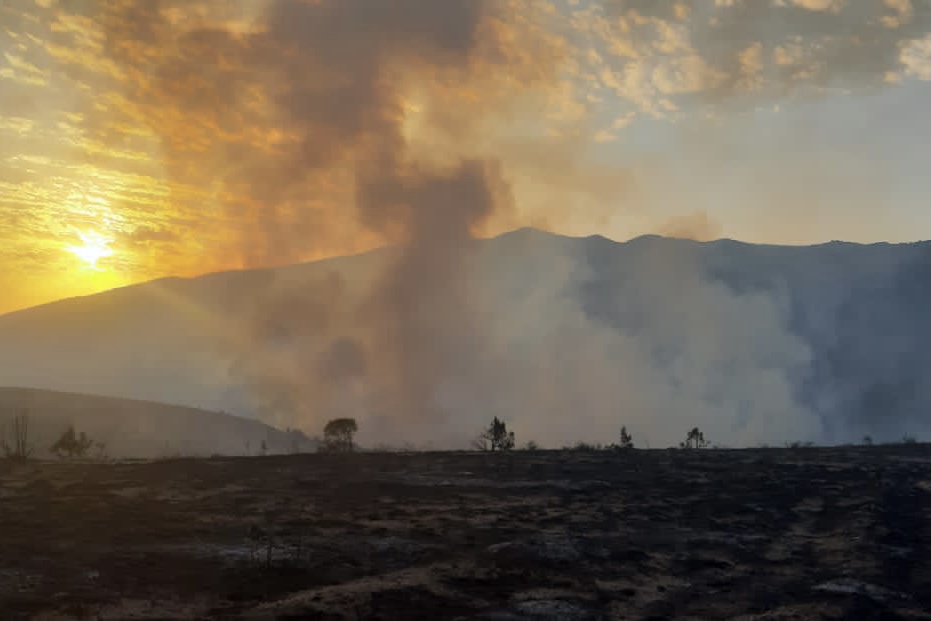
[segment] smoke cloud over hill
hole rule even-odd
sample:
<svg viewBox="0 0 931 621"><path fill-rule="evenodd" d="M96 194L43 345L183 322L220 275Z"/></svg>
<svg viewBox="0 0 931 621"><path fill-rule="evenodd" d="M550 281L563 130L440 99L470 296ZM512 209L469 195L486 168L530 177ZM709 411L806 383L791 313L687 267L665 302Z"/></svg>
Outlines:
<svg viewBox="0 0 931 621"><path fill-rule="evenodd" d="M735 446L810 440L821 442L857 441L869 433L876 441L928 436L926 415L931 402L931 350L915 345L931 339L927 318L931 310L931 253L927 243L867 246L837 243L798 248L747 245L727 240L705 244L647 236L620 244L598 237L576 239L525 230L464 246L460 278L470 297L446 317L471 318L472 324L426 323L437 342L418 343L417 333L402 335L412 361L437 364L421 376L382 375L381 340L396 337L362 314L406 248L269 271L220 274L187 281L162 281L0 317L0 383L151 399L255 416L274 425L319 433L327 419L342 415L358 418L362 443L463 448L491 416L504 417L522 442L532 439L545 446L614 441L621 424L633 431L640 446L673 446L691 426L700 426L714 443ZM444 308L434 303L404 310L412 315Z"/></svg>

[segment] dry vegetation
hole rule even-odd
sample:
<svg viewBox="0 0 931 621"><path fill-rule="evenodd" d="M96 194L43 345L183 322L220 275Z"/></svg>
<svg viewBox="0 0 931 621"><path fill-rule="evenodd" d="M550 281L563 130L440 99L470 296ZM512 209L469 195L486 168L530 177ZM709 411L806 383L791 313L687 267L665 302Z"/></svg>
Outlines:
<svg viewBox="0 0 931 621"><path fill-rule="evenodd" d="M480 619L651 619L853 619L931 619L931 446L913 444L872 447L681 451L522 451L507 453L334 454L251 458L186 459L128 463L3 463L0 478L0 618L133 618Z"/></svg>

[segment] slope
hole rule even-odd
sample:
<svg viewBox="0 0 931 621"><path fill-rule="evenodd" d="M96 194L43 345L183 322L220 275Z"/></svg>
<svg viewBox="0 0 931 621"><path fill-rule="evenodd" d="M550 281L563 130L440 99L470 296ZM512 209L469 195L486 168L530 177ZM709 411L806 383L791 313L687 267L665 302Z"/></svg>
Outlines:
<svg viewBox="0 0 931 621"><path fill-rule="evenodd" d="M36 458L51 458L48 449L64 430L71 426L103 445L105 455L114 458L128 457L145 458L165 457L178 455L193 456L258 454L264 441L268 453L285 453L313 450L313 443L302 434L281 431L256 421L220 413L143 401L20 388L0 388L0 427L10 428L12 416L25 414L29 427L29 438ZM95 446L90 453L95 456L99 451Z"/></svg>

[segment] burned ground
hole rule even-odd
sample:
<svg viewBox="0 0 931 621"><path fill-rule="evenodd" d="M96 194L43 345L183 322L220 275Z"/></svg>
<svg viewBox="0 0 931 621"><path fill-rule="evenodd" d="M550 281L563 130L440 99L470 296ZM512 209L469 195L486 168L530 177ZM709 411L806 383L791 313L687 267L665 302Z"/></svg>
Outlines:
<svg viewBox="0 0 931 621"><path fill-rule="evenodd" d="M101 464L38 463L0 466L0 618L48 618L465 619L651 619L931 619L931 448L927 445L720 451L518 452L507 455L456 453L373 454L201 459Z"/></svg>

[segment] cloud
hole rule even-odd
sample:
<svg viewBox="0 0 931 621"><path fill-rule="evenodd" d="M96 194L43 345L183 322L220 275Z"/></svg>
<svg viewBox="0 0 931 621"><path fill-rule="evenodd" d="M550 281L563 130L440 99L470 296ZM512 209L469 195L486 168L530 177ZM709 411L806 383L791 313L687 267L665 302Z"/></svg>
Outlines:
<svg viewBox="0 0 931 621"><path fill-rule="evenodd" d="M840 12L847 2L847 0L790 0L791 4L812 11L828 11L836 13ZM777 5L782 4L783 6L787 3L783 1L777 1Z"/></svg>
<svg viewBox="0 0 931 621"><path fill-rule="evenodd" d="M357 166L392 139L403 144L406 157L451 168L459 158L496 159L513 188L518 215L505 209L474 225L484 234L529 222L568 226L591 210L591 226L605 222L605 212L622 204L632 207L635 182L628 166L615 175L624 182L592 184L585 171L607 180L609 165L589 156L593 145L616 145L627 130L614 119L686 120L777 103L793 95L874 89L911 79L929 79L929 5L903 0L777 2L601 0L562 5L540 0L486 0L437 8L406 1L391 10L363 8L357 0L343 5L277 0L121 1L4 6L2 77L4 152L45 156L44 165L0 162L0 177L15 175L55 181L33 184L28 201L22 191L3 186L4 211L40 202L57 217L86 217L86 209L68 202L69 194L87 191L108 197L114 235L124 235L140 225L168 228L204 247L197 264L178 253L159 255L157 268L179 273L290 262L363 250L399 238L400 233L363 226L353 205ZM302 38L305 31L318 41L311 46ZM567 160L586 163L566 171ZM96 180L80 171L97 168Z"/></svg>
<svg viewBox="0 0 931 621"><path fill-rule="evenodd" d="M180 240L179 234L167 229L159 229L151 227L144 226L136 228L125 238L132 243L139 243L144 244L154 242L176 242Z"/></svg>
<svg viewBox="0 0 931 621"><path fill-rule="evenodd" d="M900 43L900 59L901 63L904 67L904 74L913 77L923 80L931 80L931 33L922 38L914 39Z"/></svg>
<svg viewBox="0 0 931 621"><path fill-rule="evenodd" d="M670 97L675 109L687 111L674 117L689 115L690 107L681 105L686 101L747 106L777 100L801 92L823 93L831 89L868 90L882 85L889 74L927 79L916 56L924 58L920 42L931 27L931 8L925 3L916 5L906 0L876 0L857 2L838 0L781 0L777 2L695 1L682 11L679 3L610 0L584 8L595 27L585 25L584 34L598 41L608 53L600 57L602 75L626 75L625 81L605 80L601 85L656 117L668 116L657 103L662 96Z"/></svg>

